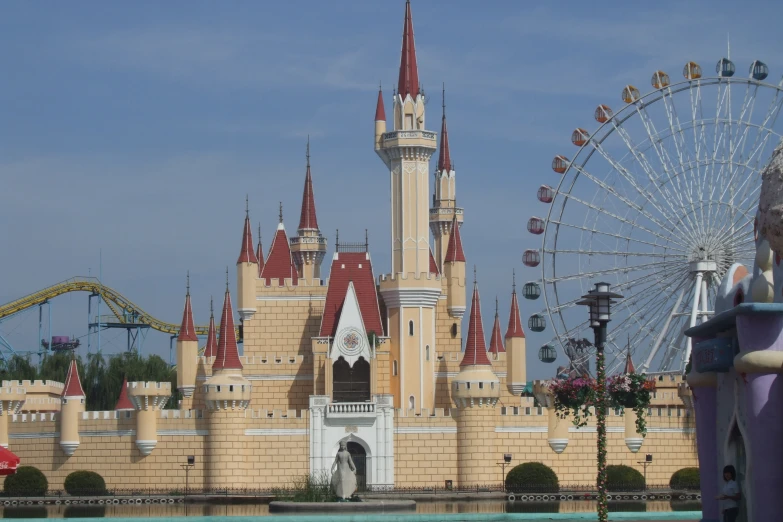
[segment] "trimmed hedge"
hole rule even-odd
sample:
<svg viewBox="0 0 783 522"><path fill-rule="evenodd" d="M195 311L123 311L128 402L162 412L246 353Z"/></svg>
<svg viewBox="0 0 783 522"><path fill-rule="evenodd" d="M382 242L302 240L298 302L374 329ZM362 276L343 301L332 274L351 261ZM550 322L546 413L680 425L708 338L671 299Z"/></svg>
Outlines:
<svg viewBox="0 0 783 522"><path fill-rule="evenodd" d="M507 473L505 486L507 490L512 492L547 493L555 493L559 491L559 481L555 472L549 467L539 462L527 462L516 466Z"/></svg>
<svg viewBox="0 0 783 522"><path fill-rule="evenodd" d="M69 495L102 495L106 494L106 486L103 477L97 473L91 471L81 470L70 473L66 478L64 482L64 488Z"/></svg>
<svg viewBox="0 0 783 522"><path fill-rule="evenodd" d="M48 481L43 473L35 467L29 466L20 466L17 470L15 474L7 476L4 482L4 491L6 495L15 497L24 496L41 496L45 494L48 489Z"/></svg>
<svg viewBox="0 0 783 522"><path fill-rule="evenodd" d="M607 468L607 488L609 492L624 491L636 491L643 490L645 486L645 482L644 477L641 472L631 467L624 465L609 465Z"/></svg>
<svg viewBox="0 0 783 522"><path fill-rule="evenodd" d="M675 472L670 479L669 485L671 489L688 490L700 490L700 473L698 467L686 467L688 468L683 468Z"/></svg>

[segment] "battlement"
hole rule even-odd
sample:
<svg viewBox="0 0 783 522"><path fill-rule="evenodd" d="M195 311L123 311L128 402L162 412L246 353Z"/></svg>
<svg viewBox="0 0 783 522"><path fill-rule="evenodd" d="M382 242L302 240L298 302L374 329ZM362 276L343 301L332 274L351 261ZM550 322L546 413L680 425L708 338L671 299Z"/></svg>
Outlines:
<svg viewBox="0 0 783 522"><path fill-rule="evenodd" d="M11 421L14 422L24 423L29 422L52 422L56 421L59 417L59 413L53 413L25 413L13 414L11 417Z"/></svg>
<svg viewBox="0 0 783 522"><path fill-rule="evenodd" d="M106 411L87 411L81 412L81 420L108 420L129 419L133 417L136 412L128 410L123 411L111 410Z"/></svg>
<svg viewBox="0 0 783 522"><path fill-rule="evenodd" d="M327 286L328 282L322 279L316 279L312 285L305 279L297 279L297 283L295 285L292 278L283 278L283 284L280 284L280 279L278 278L266 277L268 278L257 278L257 288L268 289L284 289L288 290L305 289L319 288Z"/></svg>
<svg viewBox="0 0 783 522"><path fill-rule="evenodd" d="M200 419L204 418L204 410L169 410L163 409L159 411L159 419Z"/></svg>
<svg viewBox="0 0 783 522"><path fill-rule="evenodd" d="M451 409L447 408L435 408L431 410L422 407L420 415L413 409L395 409L395 416L398 418L424 419L441 418L452 418Z"/></svg>
<svg viewBox="0 0 783 522"><path fill-rule="evenodd" d="M159 395L159 392L166 392L171 393L171 383L169 382L141 381L133 382L128 383L128 388L129 392L138 395L144 395L146 391L150 391L152 395Z"/></svg>
<svg viewBox="0 0 783 522"><path fill-rule="evenodd" d="M252 356L241 356L240 359L244 367L255 365L265 365L269 364L280 365L300 365L304 363L306 358L304 355L267 353L263 353Z"/></svg>
<svg viewBox="0 0 783 522"><path fill-rule="evenodd" d="M50 380L14 380L12 381L2 380L2 388L18 386L24 387L28 393L53 393L61 395L64 388L64 383Z"/></svg>
<svg viewBox="0 0 783 522"><path fill-rule="evenodd" d="M414 273L409 273L383 274L379 276L379 284L390 282L403 281L435 281L440 282L443 276L430 273Z"/></svg>

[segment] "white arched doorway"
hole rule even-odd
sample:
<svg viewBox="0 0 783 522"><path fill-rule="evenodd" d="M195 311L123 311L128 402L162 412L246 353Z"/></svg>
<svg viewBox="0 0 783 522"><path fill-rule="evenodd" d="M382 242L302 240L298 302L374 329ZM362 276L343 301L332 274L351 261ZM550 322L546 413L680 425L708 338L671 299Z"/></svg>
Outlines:
<svg viewBox="0 0 783 522"><path fill-rule="evenodd" d="M338 451L340 443L346 443L347 449L351 455L356 469L357 489L360 491L366 490L368 486L373 484L372 465L372 451L370 446L366 441L352 434L341 439L334 447L334 455Z"/></svg>

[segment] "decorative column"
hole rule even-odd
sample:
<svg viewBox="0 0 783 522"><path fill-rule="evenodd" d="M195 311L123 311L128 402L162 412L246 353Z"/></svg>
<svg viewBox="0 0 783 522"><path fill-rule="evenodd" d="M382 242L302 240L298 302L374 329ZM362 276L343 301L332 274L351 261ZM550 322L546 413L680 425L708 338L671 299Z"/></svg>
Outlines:
<svg viewBox="0 0 783 522"><path fill-rule="evenodd" d="M745 411L747 426L748 464L747 480L750 484L747 497L749 520L777 520L783 511L783 468L781 464L783 460L783 382L779 375L783 370L783 314L761 314L755 310L748 310L746 315L737 315L736 324L741 352L735 357L734 366L745 382Z"/></svg>
<svg viewBox="0 0 783 522"><path fill-rule="evenodd" d="M310 431L309 435L310 445L310 474L316 476L324 471L328 471L325 466L324 460L323 437L325 413L326 408L330 402L330 396L314 396L310 397L309 407L310 415ZM327 360L328 366L331 360Z"/></svg>
<svg viewBox="0 0 783 522"><path fill-rule="evenodd" d="M628 449L633 453L637 453L641 447L644 441L644 439L640 433L638 433L636 424L638 415L632 408L625 408L624 414L625 432L625 442Z"/></svg>
<svg viewBox="0 0 783 522"><path fill-rule="evenodd" d="M561 419L555 411L554 397L545 381L535 381L533 385L533 392L535 397L539 404L547 410L548 420L547 441L551 449L558 454L562 453L566 448L569 442L568 429L571 422L567 419Z"/></svg>
<svg viewBox="0 0 783 522"><path fill-rule="evenodd" d="M151 453L157 444L157 417L160 410L164 408L171 395L171 382L130 382L128 386L128 396L137 412L136 417L137 423L135 443L141 454L146 457Z"/></svg>
<svg viewBox="0 0 783 522"><path fill-rule="evenodd" d="M718 481L719 475L718 469L717 432L716 424L717 412L716 390L717 378L715 372L697 373L692 370L687 377L687 382L692 391L696 422L697 448L701 481L702 505L702 522L718 522L720 514L719 503L715 498L719 493ZM699 341L694 338L694 346Z"/></svg>

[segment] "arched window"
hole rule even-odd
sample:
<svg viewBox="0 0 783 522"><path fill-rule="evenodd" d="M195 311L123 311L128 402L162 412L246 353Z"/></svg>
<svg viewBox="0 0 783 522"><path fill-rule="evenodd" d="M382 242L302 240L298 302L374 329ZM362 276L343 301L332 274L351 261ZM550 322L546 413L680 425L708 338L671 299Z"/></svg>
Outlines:
<svg viewBox="0 0 783 522"><path fill-rule="evenodd" d="M414 334L414 324L412 320L410 320L409 323L409 336L413 336Z"/></svg>
<svg viewBox="0 0 783 522"><path fill-rule="evenodd" d="M411 395L409 398L409 409L413 410L414 408L415 410L415 400L414 396Z"/></svg>
<svg viewBox="0 0 783 522"><path fill-rule="evenodd" d="M425 355L426 361L429 361L430 359L430 348L428 344L425 348Z"/></svg>
<svg viewBox="0 0 783 522"><path fill-rule="evenodd" d="M451 329L451 333L452 337L456 337L458 332L458 330L457 323L453 323Z"/></svg>
<svg viewBox="0 0 783 522"><path fill-rule="evenodd" d="M394 360L393 363L392 370L393 376L397 376L398 374L398 364L396 360Z"/></svg>

